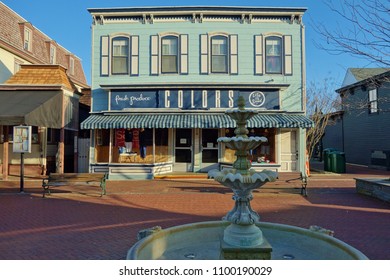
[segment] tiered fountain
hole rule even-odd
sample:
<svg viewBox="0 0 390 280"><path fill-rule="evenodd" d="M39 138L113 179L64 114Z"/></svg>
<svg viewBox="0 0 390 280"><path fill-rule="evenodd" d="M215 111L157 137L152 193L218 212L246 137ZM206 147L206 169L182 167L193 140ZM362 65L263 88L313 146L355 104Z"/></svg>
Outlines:
<svg viewBox="0 0 390 280"><path fill-rule="evenodd" d="M253 199L252 190L259 188L267 182L275 181L278 173L267 170L260 172L256 172L251 169L251 163L248 159L249 151L255 149L263 142L267 142L267 138L263 137L248 137L247 121L254 116L257 112L253 110L245 109L245 100L241 95L238 100L238 108L226 111L226 114L236 121L235 137L220 137L217 142L223 143L230 149L235 150L236 160L233 165L233 169L215 170L211 170L208 175L223 185L233 190L235 203L235 207L222 219L230 222L230 225L225 229L221 246L223 258L260 258L270 259L272 248L263 236L261 229L255 225L259 222L260 216L250 207L250 201Z"/></svg>
<svg viewBox="0 0 390 280"><path fill-rule="evenodd" d="M320 232L282 224L260 222L260 216L250 207L250 202L253 198L252 191L268 182L275 181L277 177L276 172L265 170L259 173L251 169L251 163L248 159L248 152L268 140L264 137L248 137L248 131L246 127L247 121L257 113L257 111L245 109L245 99L241 96L238 101L238 108L225 112L236 121L235 137L221 137L217 141L236 151L236 160L231 169L209 171L209 176L222 184L232 189L235 206L221 221L215 221L187 224L161 230L152 230L150 235L138 241L128 252L127 259L218 259L360 259L368 259L365 255L347 244L333 237Z"/></svg>

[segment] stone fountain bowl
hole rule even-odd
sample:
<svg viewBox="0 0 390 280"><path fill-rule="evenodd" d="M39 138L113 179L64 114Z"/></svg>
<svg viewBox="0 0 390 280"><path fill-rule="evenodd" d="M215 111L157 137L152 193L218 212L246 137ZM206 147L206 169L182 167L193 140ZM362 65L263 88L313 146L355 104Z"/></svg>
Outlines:
<svg viewBox="0 0 390 280"><path fill-rule="evenodd" d="M209 221L182 225L165 229L157 232L140 240L128 251L127 260L194 260L216 260L221 259L221 242L225 228L231 223L224 221ZM302 260L367 260L368 258L361 252L340 240L326 234L311 230L283 224L261 222L256 224L261 230L273 248L271 260L295 259Z"/></svg>

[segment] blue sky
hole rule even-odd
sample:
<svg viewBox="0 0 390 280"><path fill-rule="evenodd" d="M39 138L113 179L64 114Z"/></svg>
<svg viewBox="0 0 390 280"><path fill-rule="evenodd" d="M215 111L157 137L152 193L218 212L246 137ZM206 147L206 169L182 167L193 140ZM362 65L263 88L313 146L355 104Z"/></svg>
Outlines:
<svg viewBox="0 0 390 280"><path fill-rule="evenodd" d="M342 18L336 17L321 0L274 0L270 1L256 0L199 0L195 1L173 0L169 1L157 0L142 1L128 0L69 0L65 1L45 0L1 0L8 6L51 38L74 54L81 58L88 82L90 84L91 62L91 33L90 29L92 20L86 8L120 7L143 6L179 6L196 5L225 6L254 6L277 7L303 7L308 9L304 17L304 23L306 27L306 54L307 82L321 82L328 78L334 79L336 88L340 86L347 69L353 67L370 67L367 61L355 58L348 55L332 55L317 48L313 43L324 41L312 28L319 23L325 24L329 29L334 30L345 25Z"/></svg>

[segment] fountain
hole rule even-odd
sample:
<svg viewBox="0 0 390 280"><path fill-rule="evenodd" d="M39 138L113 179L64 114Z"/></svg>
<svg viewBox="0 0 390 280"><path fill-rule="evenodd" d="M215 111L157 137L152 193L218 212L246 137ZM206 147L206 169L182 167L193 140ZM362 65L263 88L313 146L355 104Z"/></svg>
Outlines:
<svg viewBox="0 0 390 280"><path fill-rule="evenodd" d="M158 227L143 235L149 235L139 240L128 252L127 259L201 259L205 260L218 259L314 259L318 260L325 259L368 259L364 254L347 244L329 235L325 234L320 230L310 230L282 224L260 222L260 216L250 207L250 202L253 198L252 191L264 185L265 183L275 181L278 173L267 170L256 172L251 168L251 163L248 159L248 152L268 140L264 137L249 137L246 126L249 119L255 115L257 111L245 109L245 100L241 95L238 100L238 108L226 111L226 114L235 120L237 125L234 137L218 137L218 142L223 143L229 148L235 150L236 159L231 169L215 170L209 171L209 176L215 180L233 191L234 208L220 221L212 221L182 225L162 230Z"/></svg>

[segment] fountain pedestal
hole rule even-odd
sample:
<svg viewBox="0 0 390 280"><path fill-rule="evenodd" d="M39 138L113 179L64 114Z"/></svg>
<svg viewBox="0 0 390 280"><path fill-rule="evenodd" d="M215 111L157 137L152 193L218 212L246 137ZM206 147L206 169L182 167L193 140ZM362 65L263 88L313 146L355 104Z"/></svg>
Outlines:
<svg viewBox="0 0 390 280"><path fill-rule="evenodd" d="M239 247L235 246L231 246L231 245L223 241L221 243L221 259L230 260L271 260L272 247L268 241L262 236L262 241L263 241L260 245L256 246L246 247L239 246Z"/></svg>

